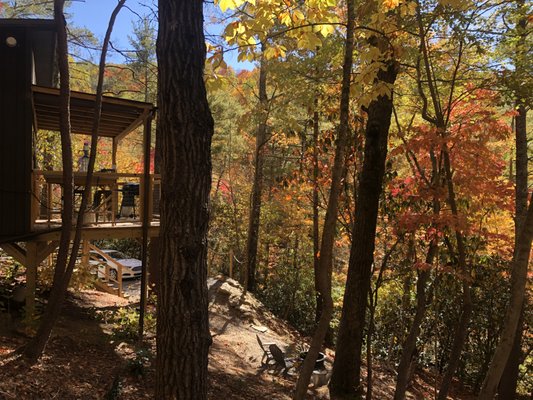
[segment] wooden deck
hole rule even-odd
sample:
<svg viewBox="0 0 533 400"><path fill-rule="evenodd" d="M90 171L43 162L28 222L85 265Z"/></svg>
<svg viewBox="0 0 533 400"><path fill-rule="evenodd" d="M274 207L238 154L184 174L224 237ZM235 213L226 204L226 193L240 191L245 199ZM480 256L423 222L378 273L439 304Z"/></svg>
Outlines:
<svg viewBox="0 0 533 400"><path fill-rule="evenodd" d="M107 222L109 223L90 224L83 226L81 232L83 240L118 239L129 238L142 238L142 221L127 221L121 222L119 219L116 223ZM38 241L52 241L59 240L61 233L61 221L59 220L49 222L46 220L37 220L34 225L34 231L31 239ZM159 234L159 220L152 220L148 228L148 237L157 237ZM75 231L73 227L71 236L73 239Z"/></svg>

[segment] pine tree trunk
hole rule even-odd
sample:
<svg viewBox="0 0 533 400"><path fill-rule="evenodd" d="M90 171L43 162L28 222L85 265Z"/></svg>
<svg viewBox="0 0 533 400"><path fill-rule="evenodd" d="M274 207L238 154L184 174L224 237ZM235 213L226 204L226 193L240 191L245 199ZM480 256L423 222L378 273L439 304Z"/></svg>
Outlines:
<svg viewBox="0 0 533 400"><path fill-rule="evenodd" d="M260 62L259 81L259 111L260 120L256 135L256 146L254 160L254 177L252 189L246 253L245 268L246 274L244 288L254 293L256 289L256 278L257 256L262 199L263 185L264 152L267 139L268 100L267 95L267 71L263 55Z"/></svg>
<svg viewBox="0 0 533 400"><path fill-rule="evenodd" d="M362 347L368 293L370 288L371 269L374 258L375 239L379 201L385 168L385 163L393 100L392 97L380 96L368 106L368 119L366 127L364 157L358 193L356 216L353 229L352 245L341 319L337 342L336 358L333 367L333 372L330 384L330 391L333 398L340 398L353 396L361 392L360 383ZM394 84L398 72L396 63L391 60L388 64L386 70L379 70L378 79L383 82Z"/></svg>
<svg viewBox="0 0 533 400"><path fill-rule="evenodd" d="M162 400L202 400L207 398L207 375L208 351L211 341L208 325L207 276L207 232L209 216L209 195L211 183L211 140L213 133L213 121L207 100L203 74L206 50L203 29L203 1L159 0L159 27L157 43L158 69L158 96L161 150L161 167L162 179L160 236L161 264L161 278L157 312L157 349L155 398Z"/></svg>

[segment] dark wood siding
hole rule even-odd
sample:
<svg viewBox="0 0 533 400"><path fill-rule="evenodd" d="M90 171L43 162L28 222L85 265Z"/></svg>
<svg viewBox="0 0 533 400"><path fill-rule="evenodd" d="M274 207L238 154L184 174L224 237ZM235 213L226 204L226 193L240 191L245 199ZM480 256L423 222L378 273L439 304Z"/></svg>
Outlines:
<svg viewBox="0 0 533 400"><path fill-rule="evenodd" d="M3 27L0 31L0 236L15 236L28 233L31 228L31 195L32 143L31 75L32 61L30 44L25 29ZM7 47L6 40L7 36L14 36L18 42L16 47Z"/></svg>

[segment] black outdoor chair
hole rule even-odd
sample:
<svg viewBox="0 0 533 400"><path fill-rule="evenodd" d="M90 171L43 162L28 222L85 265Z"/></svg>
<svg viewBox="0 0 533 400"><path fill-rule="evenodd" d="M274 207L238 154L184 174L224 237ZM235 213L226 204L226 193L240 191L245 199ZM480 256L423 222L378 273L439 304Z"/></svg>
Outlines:
<svg viewBox="0 0 533 400"><path fill-rule="evenodd" d="M136 207L135 196L139 196L139 183L128 183L123 185L122 190L122 200L119 215L121 217L126 216L130 216L134 218L136 217ZM129 211L132 210L132 212Z"/></svg>
<svg viewBox="0 0 533 400"><path fill-rule="evenodd" d="M271 361L275 360L274 359L270 350L269 346L275 343L263 343L258 335L256 334L257 341L263 353L261 360L261 364L264 365L268 365Z"/></svg>
<svg viewBox="0 0 533 400"><path fill-rule="evenodd" d="M295 368L295 360L290 358L285 358L284 352L275 344L270 344L269 347L270 352L278 367L280 368L282 373L284 377L295 375L294 366Z"/></svg>

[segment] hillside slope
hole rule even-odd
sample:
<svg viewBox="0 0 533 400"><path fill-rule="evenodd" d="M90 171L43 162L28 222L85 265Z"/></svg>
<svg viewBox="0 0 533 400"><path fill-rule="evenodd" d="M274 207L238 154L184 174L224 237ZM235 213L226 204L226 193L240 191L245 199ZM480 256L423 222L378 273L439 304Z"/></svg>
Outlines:
<svg viewBox="0 0 533 400"><path fill-rule="evenodd" d="M71 294L41 363L30 367L22 361L6 356L28 339L22 333L4 329L0 334L0 374L0 400L19 399L26 400L71 399L96 400L108 398L127 400L153 399L155 339L153 331L147 334L148 352L140 352L132 340L118 338L106 316L119 314L129 307L137 306L121 298L100 292L87 290ZM257 341L256 334L265 342L275 342L289 354L297 354L305 345L305 340L285 322L274 316L251 294L244 295L238 282L228 279L209 279L209 302L210 324L213 341L209 357L209 396L211 400L249 400L262 399L289 400L295 383L295 377L283 378L279 371L267 370L261 367L262 351ZM374 399L391 399L394 391L394 375L378 365L374 373ZM433 399L433 379L429 376L418 376L408 394L408 399ZM309 399L328 399L327 389L323 387L309 390ZM452 393L450 399L469 399ZM333 352L327 352L329 359L334 357ZM117 397L106 397L115 392ZM142 368L138 360L143 360Z"/></svg>

